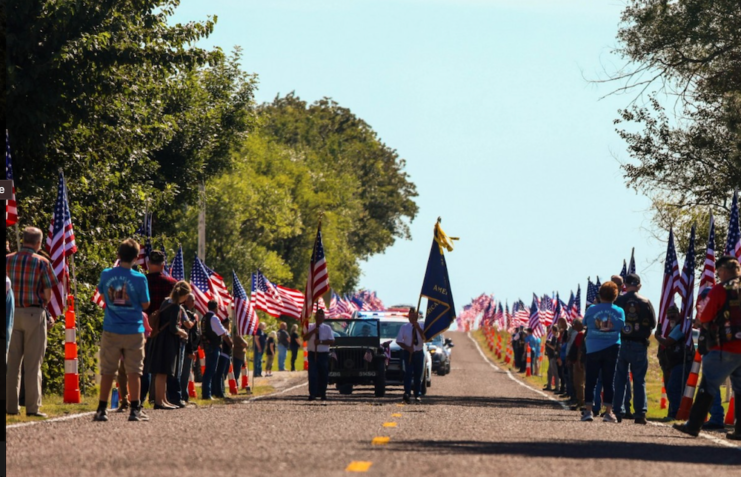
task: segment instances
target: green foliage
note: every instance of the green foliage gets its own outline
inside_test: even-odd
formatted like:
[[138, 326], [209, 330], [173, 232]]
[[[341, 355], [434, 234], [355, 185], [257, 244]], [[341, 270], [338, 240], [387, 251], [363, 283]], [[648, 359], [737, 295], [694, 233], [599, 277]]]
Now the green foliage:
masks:
[[[319, 218], [323, 217], [323, 237], [332, 285], [338, 291], [348, 291], [356, 288], [360, 275], [360, 261], [391, 246], [397, 237], [409, 237], [406, 219], [412, 220], [417, 212], [415, 187], [403, 171], [404, 163], [395, 152], [383, 144], [369, 126], [346, 109], [326, 99], [309, 106], [293, 94], [262, 106], [259, 111], [260, 128], [246, 139], [235, 153], [233, 169], [206, 183], [207, 264], [225, 275], [233, 268], [243, 282], [249, 279], [249, 274], [259, 268], [273, 281], [303, 290], [308, 274], [308, 264]], [[179, 221], [184, 250], [189, 258], [195, 251], [198, 207], [190, 207]]]
[[[721, 230], [728, 213], [732, 191], [741, 184], [741, 4], [736, 0], [632, 0], [624, 10], [618, 38], [622, 43], [618, 53], [631, 62], [609, 80], [624, 83], [617, 91], [653, 91], [646, 106], [634, 105], [620, 112], [618, 132], [628, 145], [628, 150], [633, 161], [623, 165], [628, 185], [654, 199], [655, 221], [663, 230], [672, 225], [680, 230], [679, 237], [686, 237], [692, 223], [699, 217], [706, 219], [709, 210], [716, 213]], [[674, 106], [674, 117], [669, 117], [658, 98], [670, 98]], [[699, 224], [699, 232], [707, 229], [706, 222]]]

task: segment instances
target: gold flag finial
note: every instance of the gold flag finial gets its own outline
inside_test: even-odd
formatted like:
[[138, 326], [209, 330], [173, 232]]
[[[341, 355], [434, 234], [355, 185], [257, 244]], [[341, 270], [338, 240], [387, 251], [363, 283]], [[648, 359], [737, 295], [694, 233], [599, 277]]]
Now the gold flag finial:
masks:
[[460, 239], [457, 237], [449, 237], [442, 229], [440, 225], [441, 223], [441, 219], [439, 216], [434, 228], [434, 239], [438, 244], [440, 248], [441, 255], [446, 248], [449, 252], [453, 252], [453, 245], [452, 241]]

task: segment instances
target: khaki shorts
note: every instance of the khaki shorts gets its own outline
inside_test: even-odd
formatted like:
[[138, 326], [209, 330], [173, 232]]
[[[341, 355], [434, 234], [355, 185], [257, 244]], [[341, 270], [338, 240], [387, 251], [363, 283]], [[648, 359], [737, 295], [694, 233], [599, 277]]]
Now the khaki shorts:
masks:
[[137, 334], [120, 334], [103, 331], [102, 333], [100, 355], [100, 363], [101, 375], [115, 375], [119, 368], [119, 362], [122, 355], [124, 359], [124, 367], [127, 374], [133, 374], [142, 375], [144, 366], [145, 337], [143, 333]]

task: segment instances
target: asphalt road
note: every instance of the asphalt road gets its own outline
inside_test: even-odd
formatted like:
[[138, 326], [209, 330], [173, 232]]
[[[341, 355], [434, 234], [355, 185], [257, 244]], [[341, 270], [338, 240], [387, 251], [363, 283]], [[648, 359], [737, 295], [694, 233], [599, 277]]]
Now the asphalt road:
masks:
[[6, 471], [8, 476], [152, 476], [279, 475], [315, 476], [351, 475], [348, 465], [372, 475], [447, 476], [467, 475], [586, 476], [614, 475], [629, 476], [741, 476], [741, 448], [725, 446], [723, 434], [715, 434], [719, 439], [689, 438], [663, 425], [608, 424], [596, 419], [593, 423], [580, 423], [576, 412], [565, 410], [556, 402], [489, 364], [468, 336], [454, 332], [453, 371], [445, 377], [435, 376], [423, 405], [401, 405], [401, 390], [394, 387], [385, 399], [374, 399], [370, 387], [344, 397], [331, 391], [328, 403], [306, 402], [307, 388], [299, 381], [278, 394], [239, 404], [173, 411], [148, 411], [152, 419], [149, 423], [128, 423], [123, 415], [113, 415], [110, 423], [92, 423], [90, 416], [7, 429]]

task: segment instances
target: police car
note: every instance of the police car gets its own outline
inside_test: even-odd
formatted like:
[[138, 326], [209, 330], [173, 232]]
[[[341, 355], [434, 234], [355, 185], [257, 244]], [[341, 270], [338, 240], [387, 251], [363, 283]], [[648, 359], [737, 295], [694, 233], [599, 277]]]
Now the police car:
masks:
[[432, 371], [441, 377], [451, 372], [451, 349], [454, 345], [450, 338], [445, 338], [441, 333], [434, 338], [430, 342], [426, 343], [427, 350], [430, 352], [432, 360]]
[[[401, 327], [408, 322], [408, 317], [406, 311], [355, 311], [352, 317], [354, 319], [378, 319], [380, 322], [381, 345], [385, 347], [388, 360], [388, 364], [386, 372], [386, 386], [403, 386], [403, 371], [401, 359], [401, 348], [396, 342], [396, 338]], [[422, 382], [421, 394], [425, 395], [428, 387], [432, 386], [432, 356], [427, 346], [424, 347], [424, 374]], [[422, 313], [420, 313], [420, 324], [424, 329], [424, 323]]]

